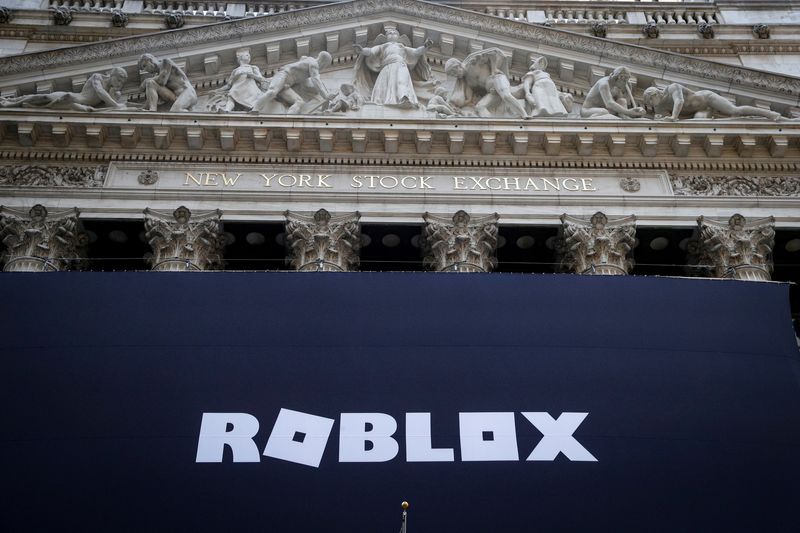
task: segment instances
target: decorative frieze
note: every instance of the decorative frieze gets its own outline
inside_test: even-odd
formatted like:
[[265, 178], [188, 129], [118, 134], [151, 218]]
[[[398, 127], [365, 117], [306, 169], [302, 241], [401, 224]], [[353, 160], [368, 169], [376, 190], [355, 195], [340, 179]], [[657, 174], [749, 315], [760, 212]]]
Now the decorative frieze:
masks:
[[82, 266], [86, 253], [86, 247], [88, 243], [88, 236], [80, 230], [78, 218], [79, 212], [76, 208], [49, 213], [44, 206], [36, 204], [30, 210], [16, 209], [4, 207], [0, 208], [0, 238], [7, 249], [3, 255], [4, 272], [39, 272], [78, 269]]
[[193, 271], [220, 269], [223, 265], [223, 249], [225, 245], [221, 221], [221, 211], [217, 210], [193, 215], [187, 207], [181, 206], [172, 213], [167, 213], [145, 209], [145, 237], [152, 250], [152, 255], [146, 258], [154, 271]]
[[0, 186], [11, 187], [102, 187], [104, 182], [107, 170], [106, 166], [88, 167], [44, 166], [34, 165], [0, 166]]
[[321, 209], [312, 215], [289, 211], [285, 211], [286, 223], [285, 241], [287, 250], [287, 260], [294, 269], [300, 271], [329, 271], [342, 272], [358, 270], [361, 236], [358, 212], [333, 216], [326, 209]]
[[726, 223], [706, 218], [702, 216], [698, 218], [695, 233], [689, 244], [689, 263], [696, 266], [700, 272], [713, 277], [760, 281], [769, 281], [773, 267], [772, 255], [775, 233], [775, 219], [770, 217], [748, 222], [744, 216], [735, 213]]
[[428, 269], [440, 272], [490, 272], [497, 264], [496, 256], [498, 229], [497, 223], [499, 218], [497, 214], [474, 218], [462, 210], [458, 210], [451, 219], [426, 213], [423, 217], [425, 222], [423, 237], [424, 264]]
[[670, 178], [675, 195], [688, 196], [800, 196], [800, 177], [794, 176], [773, 176], [761, 177], [743, 176], [671, 175]]
[[634, 264], [632, 251], [635, 244], [636, 218], [632, 216], [611, 220], [602, 212], [598, 212], [588, 220], [563, 214], [561, 218], [562, 223], [557, 241], [557, 250], [560, 260], [560, 268], [564, 271], [579, 274], [606, 275], [628, 275]]

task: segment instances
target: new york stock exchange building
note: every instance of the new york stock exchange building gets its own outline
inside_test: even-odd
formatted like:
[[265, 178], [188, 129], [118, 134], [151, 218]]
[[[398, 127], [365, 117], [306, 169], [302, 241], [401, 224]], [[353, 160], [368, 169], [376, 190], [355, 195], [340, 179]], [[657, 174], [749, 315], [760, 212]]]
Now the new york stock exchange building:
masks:
[[0, 521], [6, 531], [384, 531], [493, 533], [540, 531], [797, 531], [800, 490], [800, 364], [793, 321], [800, 308], [800, 115], [800, 3], [754, 0], [678, 2], [519, 0], [486, 4], [408, 0], [189, 2], [150, 0], [4, 0], [0, 9], [0, 207], [2, 334], [0, 463], [7, 489], [0, 505]]

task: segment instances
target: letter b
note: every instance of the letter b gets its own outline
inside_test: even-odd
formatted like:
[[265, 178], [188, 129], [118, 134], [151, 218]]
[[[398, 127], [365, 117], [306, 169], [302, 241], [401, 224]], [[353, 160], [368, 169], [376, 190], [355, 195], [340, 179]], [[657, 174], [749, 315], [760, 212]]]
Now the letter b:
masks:
[[[340, 427], [339, 462], [384, 462], [393, 459], [399, 451], [399, 446], [397, 442], [392, 436], [397, 429], [397, 422], [391, 416], [381, 413], [342, 413]], [[371, 443], [372, 447], [367, 449], [367, 442]]]

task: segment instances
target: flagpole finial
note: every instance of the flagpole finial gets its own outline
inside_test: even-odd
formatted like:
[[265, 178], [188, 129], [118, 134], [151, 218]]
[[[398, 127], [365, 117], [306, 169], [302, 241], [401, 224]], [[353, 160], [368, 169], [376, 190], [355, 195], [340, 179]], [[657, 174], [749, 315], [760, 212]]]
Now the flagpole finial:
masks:
[[401, 506], [403, 510], [407, 510], [409, 507], [409, 503], [407, 501], [403, 501], [401, 504]]

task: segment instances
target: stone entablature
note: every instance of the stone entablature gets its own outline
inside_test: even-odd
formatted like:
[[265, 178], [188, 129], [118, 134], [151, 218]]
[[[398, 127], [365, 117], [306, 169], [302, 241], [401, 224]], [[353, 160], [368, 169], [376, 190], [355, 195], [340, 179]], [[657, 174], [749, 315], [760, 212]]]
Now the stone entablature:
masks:
[[764, 120], [695, 120], [672, 123], [660, 121], [614, 121], [571, 119], [517, 121], [500, 119], [490, 120], [438, 119], [360, 119], [356, 122], [346, 117], [306, 117], [301, 122], [285, 116], [269, 116], [268, 121], [252, 115], [193, 114], [191, 121], [180, 114], [125, 112], [106, 112], [89, 116], [64, 112], [7, 109], [0, 112], [0, 132], [5, 136], [0, 147], [65, 148], [85, 153], [87, 148], [95, 150], [157, 150], [161, 155], [171, 150], [184, 154], [199, 153], [245, 151], [261, 159], [269, 154], [352, 154], [362, 158], [379, 150], [383, 157], [413, 153], [418, 159], [433, 160], [441, 153], [488, 156], [505, 154], [533, 157], [581, 156], [652, 158], [656, 156], [678, 158], [697, 156], [747, 159], [797, 157], [800, 153], [800, 122], [775, 123]]

